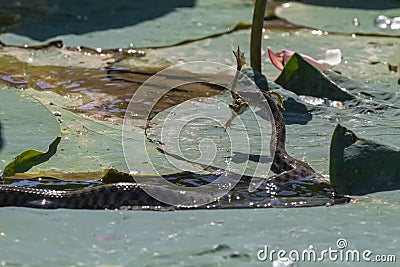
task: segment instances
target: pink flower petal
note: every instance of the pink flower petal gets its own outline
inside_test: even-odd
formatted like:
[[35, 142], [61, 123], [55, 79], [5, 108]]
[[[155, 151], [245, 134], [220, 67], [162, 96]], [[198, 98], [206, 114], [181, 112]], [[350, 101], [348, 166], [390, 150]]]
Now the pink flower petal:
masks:
[[287, 64], [286, 63], [295, 52], [290, 50], [283, 49], [282, 51], [283, 57], [283, 65]]
[[[332, 50], [327, 50], [326, 53], [325, 58], [321, 60], [316, 60], [308, 55], [300, 54], [303, 58], [316, 68], [322, 71], [326, 70], [340, 63], [341, 59], [341, 53], [339, 49]], [[275, 53], [268, 49], [268, 54], [270, 59], [274, 66], [278, 68], [279, 70], [283, 70], [285, 64], [295, 52], [293, 51], [284, 49], [280, 52]]]
[[271, 61], [273, 65], [279, 69], [279, 70], [283, 70], [284, 66], [283, 60], [283, 56], [281, 52], [276, 53], [276, 54], [270, 50], [268, 47], [268, 54]]

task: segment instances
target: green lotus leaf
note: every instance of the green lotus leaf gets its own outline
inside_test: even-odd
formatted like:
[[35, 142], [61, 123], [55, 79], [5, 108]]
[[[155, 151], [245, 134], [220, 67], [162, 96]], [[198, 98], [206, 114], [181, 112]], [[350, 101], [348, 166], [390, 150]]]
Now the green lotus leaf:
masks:
[[27, 95], [25, 91], [0, 86], [0, 138], [1, 142], [0, 149], [0, 174], [8, 163], [12, 161], [14, 157], [27, 150], [45, 151], [49, 145], [56, 137], [60, 135], [60, 127], [54, 115], [42, 104], [31, 96]]
[[[27, 88], [24, 92], [28, 97], [35, 99], [48, 108], [48, 112], [54, 117], [53, 113], [57, 115], [58, 122], [61, 128], [61, 137], [56, 139], [50, 147], [48, 155], [54, 155], [45, 161], [36, 160], [34, 165], [29, 168], [19, 167], [12, 171], [14, 161], [10, 163], [7, 173], [10, 179], [32, 178], [45, 176], [63, 180], [77, 180], [82, 181], [104, 179], [108, 180], [120, 177], [127, 177], [130, 170], [137, 174], [150, 175], [169, 174], [177, 172], [165, 165], [160, 152], [151, 145], [145, 147], [145, 137], [143, 129], [132, 126], [129, 136], [132, 147], [130, 157], [134, 162], [134, 169], [128, 169], [125, 160], [122, 144], [122, 125], [118, 125], [76, 114], [69, 110], [81, 103], [51, 92], [42, 92]], [[18, 158], [24, 158], [28, 155], [39, 156], [38, 152], [30, 150], [22, 153]], [[152, 164], [162, 166], [155, 171]], [[54, 154], [56, 145], [58, 145], [57, 152]]]
[[295, 53], [288, 61], [285, 65], [281, 75], [277, 78], [275, 82], [285, 88], [299, 95], [305, 95], [334, 100], [343, 101], [350, 100], [354, 98], [351, 94], [347, 93], [321, 72], [301, 57], [299, 54]]
[[359, 195], [381, 191], [400, 189], [400, 149], [392, 146], [383, 144], [375, 141], [361, 138], [357, 136], [350, 130], [338, 124], [335, 129], [332, 137], [330, 149], [330, 179], [339, 194]]
[[[360, 8], [348, 8], [332, 6], [322, 6], [297, 3], [293, 3], [277, 8], [276, 12], [277, 16], [286, 20], [294, 24], [324, 31], [340, 33], [356, 33], [374, 35], [399, 36], [398, 26], [398, 22], [391, 23], [383, 18], [385, 17], [390, 20], [391, 18], [399, 16], [400, 10], [397, 3], [397, 8], [392, 8], [395, 6], [390, 4], [389, 8], [385, 9], [385, 3], [380, 3], [379, 9], [361, 9], [369, 4], [364, 3], [360, 3]], [[382, 16], [380, 20], [378, 16]]]
[[32, 149], [27, 150], [23, 152], [17, 156], [5, 167], [3, 175], [6, 176], [11, 176], [17, 173], [24, 173], [30, 169], [34, 166], [42, 163], [49, 160], [52, 156], [56, 153], [58, 144], [60, 143], [61, 137], [57, 137], [49, 146], [47, 152], [44, 152]]
[[[24, 2], [21, 9], [25, 11], [18, 21], [17, 26], [7, 28], [7, 32], [0, 35], [0, 39], [6, 44], [11, 45], [37, 44], [56, 39], [62, 40], [65, 46], [86, 46], [94, 48], [102, 48], [153, 47], [168, 46], [204, 38], [210, 36], [227, 33], [236, 27], [240, 30], [243, 21], [248, 26], [251, 21], [251, 17], [253, 6], [240, 0], [224, 0], [215, 2], [211, 0], [200, 0], [202, 1], [171, 2], [156, 5], [154, 1], [142, 2], [131, 1], [114, 3], [108, 2], [102, 2], [95, 5], [78, 1], [73, 1], [66, 4], [62, 2], [53, 3], [56, 14], [43, 12], [43, 10], [38, 11], [39, 6], [33, 2]], [[14, 11], [16, 7], [4, 5], [4, 10], [10, 12]], [[31, 29], [45, 29], [43, 32]], [[87, 15], [86, 20], [82, 14]]]

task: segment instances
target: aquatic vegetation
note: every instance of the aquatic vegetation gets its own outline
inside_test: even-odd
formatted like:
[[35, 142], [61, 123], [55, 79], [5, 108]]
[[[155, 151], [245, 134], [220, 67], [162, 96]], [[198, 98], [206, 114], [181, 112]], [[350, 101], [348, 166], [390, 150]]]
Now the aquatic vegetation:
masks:
[[[322, 71], [328, 70], [341, 63], [341, 53], [340, 49], [330, 49], [325, 52], [325, 59], [316, 60], [311, 57], [306, 55], [300, 54], [303, 58], [316, 68]], [[284, 49], [280, 52], [274, 53], [268, 47], [268, 54], [271, 61], [279, 70], [283, 70], [284, 66], [288, 60], [296, 53], [293, 51]]]
[[[221, 87], [200, 83], [178, 86], [157, 103], [148, 118], [134, 112], [131, 130], [137, 134], [132, 140], [144, 141], [144, 129], [136, 126], [146, 120], [149, 126], [147, 134], [156, 142], [148, 142], [150, 156], [160, 169], [168, 165], [161, 153], [175, 152], [159, 135], [163, 119], [178, 106], [184, 107], [174, 116], [199, 114], [200, 109], [206, 110], [211, 118], [220, 116], [222, 124], [207, 124], [198, 119], [183, 129], [179, 143], [183, 158], [211, 167], [207, 150], [215, 145], [217, 156], [214, 169], [191, 165], [193, 171], [153, 175], [139, 143], [132, 151], [137, 151], [135, 160], [138, 166], [130, 172], [124, 161], [121, 145], [121, 126], [130, 97], [151, 76], [164, 68], [194, 61], [207, 61], [234, 67], [236, 63], [231, 51], [238, 46], [249, 56], [251, 12], [255, 1], [240, 0], [138, 1], [40, 1], [2, 1], [0, 13], [0, 117], [0, 172], [18, 155], [29, 149], [45, 152], [56, 137], [62, 135], [55, 155], [25, 172], [2, 178], [2, 186], [15, 186], [5, 194], [38, 193], [30, 205], [55, 207], [58, 202], [44, 201], [46, 192], [53, 197], [70, 195], [105, 184], [106, 188], [138, 190], [130, 182], [147, 175], [163, 179], [186, 188], [206, 185], [216, 180], [229, 161], [236, 167], [240, 164], [248, 166], [248, 174], [235, 187], [235, 191], [204, 209], [172, 212], [135, 211], [35, 210], [27, 208], [0, 208], [1, 220], [0, 237], [3, 251], [1, 265], [10, 266], [229, 266], [244, 266], [294, 264], [286, 259], [260, 262], [259, 251], [292, 251], [319, 252], [345, 244], [341, 252], [372, 251], [374, 255], [398, 255], [399, 190], [358, 196], [366, 193], [397, 188], [395, 156], [400, 146], [400, 115], [398, 30], [391, 29], [399, 12], [399, 0], [377, 1], [307, 0], [308, 6], [298, 2], [290, 4], [265, 0], [270, 7], [259, 28], [260, 47], [280, 51], [284, 48], [303, 53], [293, 54], [285, 70], [276, 69], [262, 49], [252, 50], [260, 65], [259, 72], [243, 67], [242, 72], [253, 79], [260, 89], [278, 93], [284, 97], [285, 110], [281, 110], [286, 124], [286, 148], [289, 155], [306, 162], [325, 179], [325, 183], [263, 183], [263, 190], [249, 192], [249, 186], [258, 174], [267, 176], [271, 157], [254, 142], [263, 133], [271, 133], [268, 125], [259, 130], [254, 118], [266, 119], [259, 109], [242, 109], [226, 131], [222, 127], [231, 114], [232, 94]], [[342, 61], [331, 70], [320, 71], [307, 61], [304, 54], [320, 60], [331, 47], [341, 49]], [[224, 71], [203, 67], [190, 69], [190, 75], [218, 76], [230, 88], [232, 80]], [[351, 194], [352, 204], [332, 206], [350, 198], [334, 199], [330, 181], [334, 183], [338, 192]], [[90, 203], [79, 202], [79, 197], [64, 203], [78, 208], [80, 204], [95, 204], [108, 199], [109, 208], [114, 200], [104, 196]], [[236, 139], [242, 120], [246, 125], [249, 139]], [[338, 259], [334, 262], [323, 261], [324, 266], [359, 265]], [[333, 132], [338, 122], [348, 129]], [[130, 207], [121, 208], [148, 210], [150, 206]], [[178, 120], [171, 116], [172, 128], [177, 126]], [[280, 75], [285, 88], [275, 82]], [[198, 146], [198, 137], [209, 138]], [[177, 77], [186, 77], [187, 73], [178, 73]], [[305, 209], [286, 208], [318, 206]], [[169, 211], [171, 207], [154, 208]], [[247, 141], [252, 145], [245, 151]], [[329, 98], [344, 97], [341, 101]], [[235, 107], [243, 107], [240, 100]], [[310, 95], [318, 91], [319, 97]]]
[[330, 178], [336, 189], [340, 194], [355, 195], [361, 195], [375, 192], [400, 189], [400, 155], [400, 149], [391, 145], [385, 144], [372, 140], [361, 138], [347, 128], [337, 124], [333, 134], [330, 147]]
[[[31, 148], [43, 152], [61, 132], [62, 136], [56, 153], [46, 161], [31, 167], [29, 171], [6, 171], [4, 178], [10, 183], [16, 179], [40, 177], [44, 175], [65, 180], [98, 180], [105, 177], [111, 178], [130, 177], [121, 156], [120, 141], [118, 135], [129, 97], [145, 80], [161, 68], [191, 60], [211, 60], [223, 62], [233, 66], [234, 62], [226, 45], [240, 43], [242, 47], [248, 47], [249, 23], [238, 23], [223, 31], [219, 27], [210, 35], [205, 35], [203, 31], [185, 38], [167, 39], [147, 49], [138, 49], [131, 45], [125, 48], [93, 48], [82, 38], [79, 46], [71, 48], [71, 40], [62, 36], [60, 41], [23, 44], [17, 42], [13, 44], [10, 35], [4, 35], [0, 57], [2, 68], [1, 75], [2, 83], [25, 90], [12, 92], [14, 99], [31, 99], [38, 102], [32, 113], [44, 106], [48, 111], [40, 111], [41, 117], [48, 118], [46, 122], [36, 119], [31, 125], [41, 125], [39, 137], [30, 133], [31, 142], [10, 149], [10, 135], [16, 135], [7, 124], [2, 123], [2, 152], [0, 156], [2, 169], [15, 157]], [[394, 73], [387, 72], [387, 65], [395, 72], [397, 61], [384, 62], [381, 56], [395, 53], [393, 38], [379, 39], [372, 37], [333, 35], [316, 30], [302, 31], [287, 29], [285, 34], [267, 29], [262, 32], [263, 12], [258, 12], [255, 20], [259, 31], [253, 31], [251, 50], [252, 66], [271, 79], [277, 74], [276, 83], [264, 79], [260, 88], [285, 97], [285, 108], [283, 112], [288, 128], [288, 147], [296, 157], [306, 160], [320, 172], [327, 176], [326, 161], [327, 140], [336, 122], [356, 121], [355, 130], [371, 123], [368, 114], [387, 116], [396, 112], [397, 95], [390, 92]], [[196, 84], [176, 88], [156, 106], [149, 118], [137, 118], [138, 120], [149, 119], [150, 126], [157, 114], [186, 100], [200, 96], [209, 97], [223, 93], [221, 88]], [[305, 51], [301, 54], [288, 50], [275, 54], [270, 49], [267, 56], [263, 56], [257, 46], [264, 39], [271, 48], [281, 48], [282, 43], [296, 51]], [[232, 105], [234, 115], [247, 113], [239, 95], [232, 92], [231, 96], [238, 101]], [[154, 174], [145, 166], [146, 159], [138, 157], [138, 162], [143, 162], [136, 174]], [[307, 56], [315, 51], [328, 53], [324, 59], [319, 61]], [[29, 121], [16, 110], [21, 123], [28, 125]], [[340, 50], [328, 51], [332, 43], [337, 43]], [[184, 179], [188, 183], [197, 184], [196, 177]], [[137, 128], [138, 140], [144, 134], [143, 129]], [[193, 73], [200, 72], [207, 73], [207, 69], [198, 70], [192, 69]], [[12, 108], [7, 109], [7, 118], [11, 118]], [[21, 139], [29, 139], [16, 128], [15, 132], [21, 133]], [[335, 73], [326, 69], [335, 65]], [[11, 89], [4, 88], [1, 95], [6, 99], [5, 91]], [[265, 59], [269, 56], [275, 64], [271, 64]], [[281, 72], [277, 73], [273, 65], [280, 67]], [[359, 17], [358, 23], [364, 25], [364, 20]], [[161, 150], [150, 150], [156, 155]], [[250, 161], [254, 160], [257, 155], [251, 155]], [[284, 14], [278, 8], [278, 16]], [[216, 77], [224, 74], [215, 72]], [[374, 124], [373, 129], [381, 129]]]

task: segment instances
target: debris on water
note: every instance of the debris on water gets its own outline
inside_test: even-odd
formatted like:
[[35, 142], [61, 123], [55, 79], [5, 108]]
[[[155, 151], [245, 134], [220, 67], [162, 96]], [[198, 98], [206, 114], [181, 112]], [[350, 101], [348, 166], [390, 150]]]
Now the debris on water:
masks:
[[389, 63], [388, 62], [388, 67], [389, 71], [397, 72], [398, 70], [398, 63], [397, 65], [393, 65]]
[[245, 253], [242, 253], [238, 251], [235, 251], [231, 253], [230, 254], [223, 257], [225, 259], [249, 259], [251, 258], [249, 254]]
[[200, 256], [208, 254], [213, 254], [219, 252], [230, 251], [231, 249], [231, 247], [229, 245], [225, 244], [221, 243], [223, 244], [218, 244], [214, 245], [211, 249], [207, 249], [203, 251], [199, 252], [194, 255], [199, 256]]

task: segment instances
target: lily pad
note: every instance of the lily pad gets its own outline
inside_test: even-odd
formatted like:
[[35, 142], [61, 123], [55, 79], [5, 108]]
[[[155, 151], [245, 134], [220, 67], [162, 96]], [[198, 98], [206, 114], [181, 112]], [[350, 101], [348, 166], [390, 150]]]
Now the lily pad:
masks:
[[11, 176], [17, 173], [24, 173], [30, 169], [34, 166], [42, 163], [48, 160], [56, 153], [58, 145], [62, 137], [57, 137], [49, 146], [48, 150], [46, 152], [30, 149], [23, 152], [17, 156], [5, 167], [3, 175], [7, 177], [7, 176]]
[[[381, 38], [362, 36], [355, 37], [329, 34], [317, 33], [310, 31], [290, 31], [282, 32], [266, 29], [263, 35], [263, 47], [264, 53], [262, 57], [263, 73], [272, 81], [282, 73], [272, 65], [265, 50], [269, 47], [274, 51], [289, 49], [299, 53], [308, 55], [314, 58], [322, 58], [328, 49], [340, 49], [342, 53], [342, 63], [333, 69], [353, 79], [362, 79], [362, 83], [376, 83], [377, 87], [382, 88], [382, 83], [397, 86], [398, 74], [388, 71], [387, 61], [395, 66], [400, 60], [400, 50], [397, 45], [398, 39], [393, 37]], [[160, 64], [168, 66], [193, 61], [210, 61], [235, 66], [236, 62], [230, 51], [237, 49], [237, 44], [249, 56], [249, 46], [250, 30], [242, 30], [225, 35], [178, 46], [158, 49], [145, 50], [145, 57], [124, 59], [115, 65], [136, 69]], [[207, 70], [193, 70], [193, 72], [207, 72]]]
[[58, 118], [61, 128], [62, 139], [59, 145], [57, 154], [48, 161], [32, 168], [27, 174], [34, 175], [46, 174], [46, 176], [55, 178], [66, 179], [70, 173], [87, 173], [87, 180], [95, 180], [101, 178], [101, 174], [95, 175], [91, 175], [88, 173], [96, 173], [109, 168], [114, 167], [122, 171], [127, 171], [122, 152], [121, 141], [121, 126], [109, 124], [77, 115], [67, 109], [63, 102], [53, 101], [58, 98], [57, 94], [49, 92], [45, 93], [32, 90], [28, 91], [37, 99], [47, 106], [51, 111], [59, 114]]
[[150, 139], [157, 140], [158, 147], [167, 153], [164, 161], [179, 167], [176, 171], [197, 171], [193, 169], [202, 166], [206, 171], [210, 166], [213, 171], [224, 170], [252, 177], [268, 177], [272, 160], [270, 156], [270, 141], [272, 128], [267, 114], [257, 107], [251, 108], [233, 120], [233, 125], [225, 130], [223, 127], [230, 117], [231, 111], [228, 106], [232, 100], [229, 91], [225, 94], [213, 97], [193, 99], [159, 113], [151, 122], [155, 125], [147, 131]]
[[45, 151], [50, 143], [60, 134], [60, 127], [54, 115], [43, 105], [38, 101], [28, 95], [23, 91], [0, 86], [0, 117], [2, 146], [0, 152], [0, 173], [2, 173], [6, 164], [12, 161], [13, 158], [25, 150], [32, 149]]
[[[400, 145], [398, 137], [399, 129], [392, 126], [397, 124], [395, 107], [399, 100], [397, 92], [397, 73], [390, 73], [384, 61], [391, 59], [396, 55], [398, 50], [396, 38], [357, 37], [334, 35], [319, 35], [304, 31], [293, 31], [283, 32], [271, 31], [267, 29], [264, 33], [264, 50], [268, 45], [274, 50], [286, 48], [310, 55], [316, 58], [323, 56], [325, 49], [338, 48], [343, 51], [343, 60], [341, 65], [335, 67], [335, 70], [342, 73], [341, 77], [348, 76], [348, 80], [341, 80], [329, 75], [338, 84], [358, 96], [362, 92], [365, 97], [372, 92], [374, 97], [368, 97], [371, 104], [377, 102], [394, 106], [389, 109], [381, 109], [377, 106], [369, 106], [367, 102], [357, 105], [357, 101], [350, 103], [348, 109], [343, 111], [332, 108], [313, 108], [311, 104], [301, 103], [307, 108], [302, 113], [290, 111], [290, 124], [287, 128], [287, 150], [298, 158], [308, 161], [320, 173], [327, 174], [329, 148], [329, 141], [332, 130], [337, 123], [351, 123], [354, 130], [361, 132], [365, 136], [372, 139]], [[210, 60], [234, 66], [235, 62], [230, 50], [238, 44], [245, 50], [249, 45], [249, 30], [244, 30], [217, 37], [168, 48], [147, 50], [147, 57], [137, 59], [154, 67], [160, 62], [165, 62], [169, 65], [194, 60]], [[263, 56], [263, 69], [267, 76], [272, 79], [280, 74], [270, 63], [267, 56]], [[118, 63], [118, 66], [137, 69], [136, 58], [131, 58]], [[45, 150], [57, 134], [45, 141], [39, 150]], [[105, 166], [98, 165], [91, 170], [101, 170], [114, 165], [110, 162], [106, 162]], [[62, 102], [59, 108], [55, 107], [55, 111], [59, 110], [64, 121], [63, 115], [66, 108]], [[30, 147], [16, 151], [11, 157], [10, 160], [16, 155]], [[302, 100], [292, 93], [291, 98], [301, 102]], [[90, 174], [80, 174], [90, 180]], [[30, 173], [35, 169], [39, 170], [40, 165], [33, 168]], [[55, 156], [50, 161], [42, 165], [48, 164], [57, 157]], [[109, 123], [105, 123], [103, 127], [108, 127]], [[78, 152], [82, 151], [76, 146]], [[308, 119], [302, 119], [305, 115]], [[300, 127], [299, 124], [307, 124]], [[49, 170], [43, 167], [43, 171]], [[83, 118], [78, 116], [79, 121]], [[209, 70], [198, 70], [206, 72]], [[111, 127], [116, 126], [110, 123]], [[142, 133], [139, 128], [138, 133]], [[142, 163], [138, 159], [138, 164]], [[95, 77], [101, 76], [91, 75]]]
[[339, 194], [357, 195], [383, 191], [400, 189], [400, 148], [387, 145], [374, 141], [357, 137], [351, 130], [338, 124], [333, 134], [330, 147], [330, 179]]
[[[287, 149], [293, 155], [310, 163], [317, 172], [328, 175], [329, 151], [329, 144], [332, 131], [337, 123], [351, 123], [353, 128], [369, 138], [380, 141], [400, 145], [400, 139], [396, 137], [400, 132], [395, 118], [399, 114], [396, 106], [400, 105], [400, 98], [397, 92], [397, 74], [389, 72], [385, 60], [391, 60], [398, 54], [397, 39], [392, 37], [382, 38], [359, 36], [353, 38], [349, 36], [316, 34], [309, 31], [293, 31], [281, 32], [266, 29], [264, 33], [263, 45], [264, 49], [268, 46], [273, 50], [280, 50], [286, 48], [318, 58], [322, 57], [327, 49], [338, 48], [342, 51], [343, 59], [341, 65], [335, 66], [334, 71], [327, 73], [327, 77], [335, 82], [340, 88], [344, 88], [357, 98], [346, 102], [346, 109], [341, 110], [323, 105], [324, 101], [320, 104], [307, 101], [295, 94], [284, 89], [274, 83], [269, 83], [270, 89], [277, 90], [287, 99], [284, 104], [287, 109], [284, 113], [287, 124]], [[146, 51], [146, 56], [140, 60], [148, 60], [154, 64], [159, 60], [168, 61], [172, 64], [201, 60], [223, 63], [235, 67], [235, 61], [229, 49], [234, 49], [238, 43], [248, 56], [249, 39], [250, 31], [244, 30], [215, 38], [200, 41], [180, 46]], [[271, 81], [282, 73], [271, 64], [267, 54], [262, 59], [264, 73]], [[117, 63], [125, 67], [135, 66], [134, 58]], [[204, 69], [193, 72], [210, 72]]]
[[15, 58], [19, 61], [26, 63], [28, 70], [35, 66], [43, 66], [47, 67], [52, 66], [57, 72], [59, 66], [72, 67], [78, 67], [96, 69], [104, 67], [111, 63], [114, 63], [118, 57], [113, 53], [97, 53], [84, 52], [63, 48], [52, 47], [51, 49], [47, 48], [41, 49], [35, 49], [7, 46], [0, 50], [1, 61], [12, 61], [6, 56]]
[[[130, 173], [126, 165], [121, 143], [122, 141], [122, 125], [117, 125], [97, 120], [76, 114], [69, 110], [80, 103], [52, 92], [41, 92], [31, 89], [27, 89], [24, 94], [32, 96], [43, 104], [52, 112], [57, 115], [58, 121], [61, 127], [61, 140], [56, 140], [58, 145], [57, 152], [50, 158], [46, 161], [31, 168], [22, 174], [9, 172], [10, 178], [32, 178], [44, 176], [55, 178], [62, 180], [98, 180], [104, 176], [109, 180], [110, 173], [109, 169], [115, 169], [114, 173]], [[154, 148], [149, 144], [146, 151], [144, 130], [131, 125], [129, 136], [131, 144], [134, 143], [134, 150], [130, 153], [130, 157], [135, 159], [136, 174], [149, 175], [170, 174], [176, 171], [163, 165], [160, 157], [161, 153]], [[162, 165], [164, 167], [155, 170], [147, 158], [152, 158], [154, 164]]]
[[[173, 45], [186, 40], [203, 38], [215, 34], [222, 34], [230, 31], [240, 22], [250, 23], [253, 7], [251, 3], [238, 0], [225, 0], [216, 2], [210, 0], [190, 1], [181, 2], [160, 2], [156, 1], [138, 2], [134, 1], [124, 2], [102, 2], [95, 5], [89, 2], [73, 1], [66, 4], [62, 1], [55, 1], [51, 3], [53, 9], [39, 5], [28, 2], [22, 3], [24, 9], [9, 5], [11, 10], [21, 12], [18, 23], [18, 27], [7, 27], [7, 33], [0, 35], [0, 39], [5, 43], [22, 45], [29, 44], [36, 44], [48, 40], [61, 39], [66, 46], [85, 46], [96, 48], [156, 47]], [[22, 12], [30, 9], [30, 12]], [[42, 31], [36, 31], [39, 27]]]
[[321, 6], [298, 3], [290, 3], [277, 8], [276, 11], [276, 15], [294, 24], [324, 31], [340, 33], [355, 33], [375, 35], [378, 35], [400, 36], [399, 30], [400, 26], [397, 22], [397, 26], [393, 25], [393, 27], [389, 24], [385, 27], [380, 26], [378, 16], [395, 17], [400, 15], [400, 8], [392, 9], [380, 10], [348, 8]]

